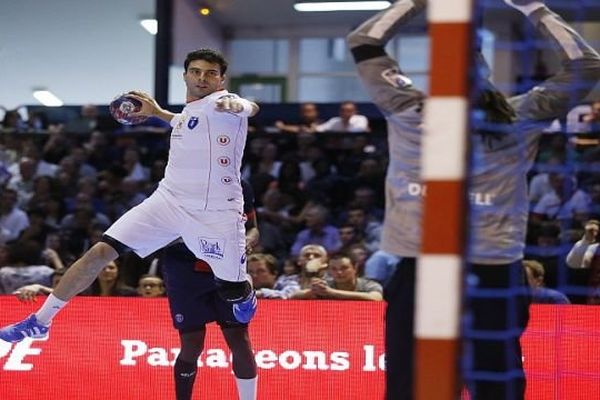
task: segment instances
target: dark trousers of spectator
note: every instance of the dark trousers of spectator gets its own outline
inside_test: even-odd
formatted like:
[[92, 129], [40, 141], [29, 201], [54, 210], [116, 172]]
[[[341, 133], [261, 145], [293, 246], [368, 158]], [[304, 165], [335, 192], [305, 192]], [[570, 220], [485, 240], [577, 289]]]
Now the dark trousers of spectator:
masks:
[[519, 339], [526, 327], [529, 319], [529, 307], [531, 300], [522, 263], [520, 261], [509, 265], [471, 265], [469, 279], [467, 279], [467, 315], [464, 332], [465, 342], [465, 380], [470, 392], [472, 400], [520, 400], [524, 398], [526, 384], [522, 361], [522, 353]]
[[384, 289], [384, 298], [387, 302], [385, 326], [386, 373], [386, 400], [413, 400], [413, 337], [415, 294], [415, 258], [405, 258], [400, 261], [394, 275]]

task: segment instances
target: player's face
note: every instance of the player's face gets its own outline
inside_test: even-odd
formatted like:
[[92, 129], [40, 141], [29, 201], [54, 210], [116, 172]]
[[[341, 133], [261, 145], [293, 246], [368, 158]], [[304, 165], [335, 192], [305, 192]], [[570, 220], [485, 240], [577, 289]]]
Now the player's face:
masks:
[[208, 62], [204, 60], [193, 60], [189, 65], [187, 70], [183, 75], [187, 90], [187, 100], [192, 101], [200, 99], [215, 92], [223, 89], [224, 81], [225, 77], [220, 72], [220, 68], [219, 64]]

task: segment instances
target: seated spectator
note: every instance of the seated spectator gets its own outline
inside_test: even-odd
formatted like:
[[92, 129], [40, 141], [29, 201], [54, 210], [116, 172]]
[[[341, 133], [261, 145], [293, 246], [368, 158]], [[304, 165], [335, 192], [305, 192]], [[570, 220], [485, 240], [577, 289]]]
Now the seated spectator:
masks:
[[275, 121], [275, 127], [285, 133], [314, 133], [320, 122], [318, 109], [315, 103], [303, 103], [300, 105], [299, 116], [299, 122], [287, 124], [282, 121]]
[[252, 283], [256, 291], [257, 298], [288, 299], [291, 295], [300, 290], [298, 275], [283, 275], [277, 279], [277, 261], [272, 255], [259, 253], [248, 256], [248, 272], [252, 279]]
[[311, 284], [314, 279], [324, 279], [327, 269], [327, 265], [328, 255], [326, 249], [320, 245], [309, 244], [303, 247], [300, 252], [297, 262], [300, 269], [299, 282], [301, 290], [294, 293], [291, 297], [293, 299], [315, 299], [316, 297], [310, 289]]
[[21, 232], [29, 226], [29, 219], [26, 213], [17, 207], [17, 193], [14, 189], [4, 188], [0, 197], [0, 244], [2, 244], [15, 240], [20, 236]]
[[358, 244], [362, 244], [362, 237], [358, 234], [354, 225], [347, 223], [343, 223], [338, 229], [341, 245], [339, 252], [344, 253], [348, 253], [352, 245]]
[[46, 286], [39, 284], [33, 284], [27, 285], [17, 289], [13, 292], [20, 301], [27, 303], [31, 302], [35, 302], [38, 295], [48, 295], [52, 293], [54, 289], [58, 284], [66, 271], [66, 269], [58, 269], [53, 272], [51, 280], [51, 287]]
[[[589, 262], [591, 258], [589, 255], [584, 264], [585, 255], [587, 254], [591, 247], [596, 246], [599, 238], [600, 225], [600, 221], [596, 220], [588, 220], [584, 227], [584, 236], [577, 242], [574, 245], [567, 255], [566, 260], [567, 265], [571, 268], [577, 269], [584, 268], [589, 268]], [[588, 254], [593, 254], [594, 250], [593, 248]]]
[[305, 223], [306, 229], [299, 232], [291, 249], [291, 255], [298, 255], [303, 247], [309, 244], [317, 244], [322, 246], [329, 252], [336, 252], [341, 246], [341, 244], [338, 231], [336, 227], [327, 224], [328, 211], [325, 207], [318, 205], [313, 205], [305, 212]]
[[[47, 176], [56, 177], [58, 170], [58, 165], [47, 162], [41, 157], [41, 151], [36, 144], [32, 141], [28, 141], [23, 144], [23, 149], [22, 156], [34, 161], [35, 167], [35, 177], [42, 176]], [[19, 164], [14, 164], [9, 167], [9, 172], [14, 176], [20, 175]]]
[[130, 147], [125, 150], [123, 156], [122, 165], [127, 172], [126, 180], [139, 181], [146, 182], [149, 178], [149, 170], [141, 164], [139, 152], [136, 148]]
[[124, 284], [121, 278], [118, 265], [114, 262], [111, 262], [103, 268], [96, 279], [92, 284], [90, 289], [85, 293], [92, 296], [124, 296], [129, 297], [138, 295], [138, 293], [135, 289]]
[[531, 216], [532, 222], [539, 222], [543, 220], [555, 220], [559, 221], [563, 227], [570, 227], [573, 222], [585, 220], [589, 215], [591, 201], [588, 194], [582, 190], [577, 188], [574, 177], [554, 173], [550, 175], [550, 181], [553, 191], [544, 195], [534, 207]]
[[21, 208], [25, 208], [30, 199], [32, 198], [34, 190], [35, 175], [36, 167], [36, 162], [28, 157], [22, 157], [20, 160], [18, 165], [19, 169], [19, 173], [10, 179], [7, 187], [16, 191], [18, 198], [18, 206]]
[[362, 239], [365, 245], [370, 252], [374, 252], [379, 249], [383, 227], [381, 223], [370, 218], [365, 209], [361, 206], [354, 203], [349, 205], [347, 212], [347, 223], [355, 227], [357, 233]]
[[316, 127], [316, 132], [366, 132], [370, 131], [368, 119], [364, 116], [357, 113], [357, 106], [352, 102], [348, 101], [340, 104], [339, 116], [332, 118]]
[[370, 252], [367, 248], [364, 243], [358, 243], [351, 246], [347, 252], [341, 254], [347, 254], [356, 268], [358, 276], [364, 276], [365, 266], [366, 260], [369, 258]]
[[161, 297], [165, 295], [165, 288], [163, 280], [159, 276], [149, 274], [145, 274], [140, 277], [137, 288], [137, 293], [142, 297], [146, 298], [150, 298]]
[[21, 116], [21, 114], [16, 110], [8, 110], [4, 115], [1, 125], [3, 131], [8, 132], [24, 132], [27, 128], [26, 123]]
[[15, 242], [14, 244], [8, 246], [8, 266], [0, 268], [0, 294], [12, 294], [16, 289], [29, 284], [40, 284], [48, 287], [51, 283], [51, 279], [54, 269], [46, 265], [43, 265], [41, 261], [41, 247], [35, 242], [31, 241]]
[[382, 250], [378, 250], [368, 258], [365, 264], [365, 278], [371, 279], [377, 281], [384, 287], [387, 285], [394, 273], [400, 261], [400, 257], [386, 252]]
[[531, 288], [532, 299], [532, 303], [543, 304], [570, 304], [570, 302], [566, 296], [557, 290], [546, 288], [544, 279], [545, 271], [544, 267], [540, 262], [533, 260], [523, 260], [523, 265], [526, 271], [528, 283]]
[[329, 260], [328, 270], [330, 278], [323, 279], [315, 278], [311, 283], [310, 290], [316, 298], [325, 299], [350, 300], [370, 300], [379, 301], [383, 300], [383, 289], [379, 283], [358, 276], [358, 272], [356, 266], [348, 256], [340, 254], [332, 256]]
[[20, 241], [25, 240], [23, 241], [32, 240], [41, 244], [46, 243], [47, 235], [56, 231], [50, 224], [46, 223], [45, 218], [45, 213], [43, 209], [38, 208], [34, 208], [28, 212], [29, 226], [22, 231], [19, 237]]
[[278, 156], [278, 147], [273, 143], [267, 142], [261, 150], [258, 160], [252, 163], [247, 164], [242, 170], [242, 178], [245, 180], [250, 180], [252, 176], [264, 174], [272, 177], [276, 179], [279, 177], [282, 162], [277, 160]]

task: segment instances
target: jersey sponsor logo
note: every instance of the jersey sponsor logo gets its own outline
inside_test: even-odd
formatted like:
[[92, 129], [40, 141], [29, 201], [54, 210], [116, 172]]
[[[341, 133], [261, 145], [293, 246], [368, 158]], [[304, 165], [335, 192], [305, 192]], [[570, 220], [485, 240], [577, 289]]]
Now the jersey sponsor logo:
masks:
[[181, 323], [184, 321], [184, 316], [181, 314], [179, 313], [175, 315], [175, 318], [176, 322]]
[[231, 161], [230, 162], [230, 158], [226, 156], [222, 156], [217, 159], [219, 165], [223, 167], [225, 167], [229, 165]]
[[226, 185], [232, 184], [233, 182], [233, 178], [229, 176], [226, 176], [221, 178], [221, 182]]
[[[470, 204], [477, 206], [495, 206], [495, 201], [496, 195], [491, 193], [477, 192], [470, 192], [468, 193]], [[425, 197], [427, 193], [427, 186], [423, 184], [413, 182], [409, 182], [407, 186], [407, 191], [410, 197]]]
[[224, 255], [224, 240], [220, 239], [212, 238], [199, 238], [200, 247], [201, 253], [205, 256], [209, 258], [218, 259], [223, 259]]
[[198, 117], [191, 117], [187, 125], [190, 130], [194, 129], [197, 125], [198, 125], [199, 121]]
[[229, 136], [225, 135], [219, 135], [217, 138], [217, 143], [220, 145], [225, 146], [229, 144], [230, 143], [230, 139]]
[[397, 68], [391, 68], [384, 70], [381, 74], [382, 78], [393, 86], [397, 88], [404, 88], [412, 86], [412, 81], [407, 77], [401, 74]]

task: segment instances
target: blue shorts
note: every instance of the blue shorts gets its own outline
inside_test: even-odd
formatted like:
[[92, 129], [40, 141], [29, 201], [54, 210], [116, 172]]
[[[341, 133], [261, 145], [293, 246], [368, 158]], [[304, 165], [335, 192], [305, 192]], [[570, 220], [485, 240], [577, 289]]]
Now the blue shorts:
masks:
[[233, 315], [232, 306], [218, 295], [213, 273], [207, 263], [197, 259], [191, 251], [181, 242], [163, 249], [163, 258], [162, 270], [174, 328], [182, 332], [189, 332], [203, 329], [207, 323], [216, 322], [222, 327], [242, 326], [247, 325], [238, 323]]

